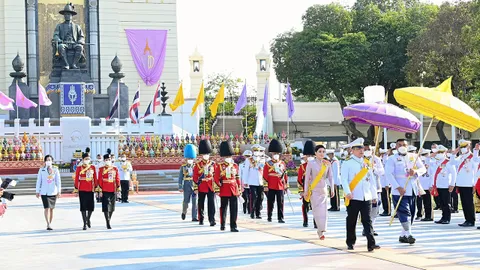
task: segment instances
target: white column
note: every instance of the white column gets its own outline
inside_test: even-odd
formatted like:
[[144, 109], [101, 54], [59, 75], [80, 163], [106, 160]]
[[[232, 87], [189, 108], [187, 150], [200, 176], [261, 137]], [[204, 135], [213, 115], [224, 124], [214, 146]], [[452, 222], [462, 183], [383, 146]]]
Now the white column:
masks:
[[37, 0], [28, 0], [27, 3], [27, 53], [27, 70], [28, 84], [30, 87], [30, 94], [37, 94], [38, 90], [37, 65], [37, 39], [36, 16], [36, 10]]

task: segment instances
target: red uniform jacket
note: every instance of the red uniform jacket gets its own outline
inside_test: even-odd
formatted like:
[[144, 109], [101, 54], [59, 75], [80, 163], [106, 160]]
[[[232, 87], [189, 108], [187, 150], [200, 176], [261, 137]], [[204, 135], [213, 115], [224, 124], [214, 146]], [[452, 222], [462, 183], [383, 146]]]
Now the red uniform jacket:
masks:
[[220, 197], [225, 197], [238, 196], [240, 195], [239, 188], [241, 184], [239, 176], [239, 169], [237, 164], [232, 164], [225, 162], [216, 164], [215, 169], [215, 175], [214, 177], [216, 185], [220, 187], [220, 194], [219, 192]]
[[98, 185], [102, 191], [100, 192], [116, 192], [120, 185], [120, 178], [118, 170], [118, 168], [114, 166], [108, 167], [104, 167], [99, 168]]
[[[273, 161], [269, 161], [265, 164], [264, 168], [263, 173], [264, 180], [268, 183], [268, 189], [277, 190], [283, 190], [287, 188], [288, 188], [288, 177], [286, 173], [286, 166], [284, 162], [282, 161], [276, 162], [278, 163], [273, 163]], [[278, 173], [275, 169], [276, 165], [279, 169]]]
[[298, 191], [299, 193], [304, 192], [304, 185], [305, 175], [306, 171], [307, 163], [303, 163], [305, 164], [301, 164], [298, 170], [298, 177], [297, 181], [298, 187]]
[[95, 166], [91, 165], [83, 165], [78, 167], [77, 166], [76, 173], [74, 183], [74, 187], [79, 191], [93, 192], [95, 187], [97, 186], [97, 177], [96, 170]]
[[[194, 167], [193, 174], [193, 181], [195, 182], [194, 189], [196, 189], [200, 192], [204, 193], [208, 193], [210, 191], [215, 191], [213, 183], [214, 179], [215, 167], [215, 162], [210, 160], [206, 161], [207, 160], [203, 160], [196, 162]], [[208, 171], [203, 171], [206, 169]], [[196, 188], [197, 186], [199, 184], [198, 188]]]

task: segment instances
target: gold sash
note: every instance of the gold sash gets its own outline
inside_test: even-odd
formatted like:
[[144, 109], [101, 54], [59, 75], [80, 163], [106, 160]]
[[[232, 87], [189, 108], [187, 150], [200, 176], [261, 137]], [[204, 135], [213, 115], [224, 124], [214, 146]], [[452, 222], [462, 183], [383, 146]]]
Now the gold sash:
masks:
[[[361, 169], [355, 176], [350, 184], [349, 183], [350, 192], [353, 193], [353, 191], [359, 183], [366, 175], [368, 172], [370, 163], [369, 163], [367, 159], [364, 160], [364, 161], [368, 166]], [[351, 200], [345, 197], [345, 206], [348, 206]]]
[[309, 190], [306, 196], [305, 197], [305, 201], [310, 202], [310, 199], [312, 195], [312, 191], [321, 180], [326, 171], [327, 167], [322, 161], [322, 167], [320, 171], [315, 178], [309, 185]]

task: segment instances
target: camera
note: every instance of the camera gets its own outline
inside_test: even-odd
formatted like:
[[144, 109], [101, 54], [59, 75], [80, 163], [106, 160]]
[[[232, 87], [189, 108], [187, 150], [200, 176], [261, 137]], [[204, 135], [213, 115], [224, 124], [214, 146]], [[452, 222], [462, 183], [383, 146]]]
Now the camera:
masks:
[[[9, 178], [4, 179], [0, 185], [0, 189], [1, 187], [4, 191], [3, 192], [2, 198], [7, 199], [5, 200], [11, 201], [15, 198], [14, 197], [15, 194], [5, 191], [8, 187], [13, 186], [13, 187], [16, 186], [16, 181]], [[0, 180], [1, 182], [1, 177]]]

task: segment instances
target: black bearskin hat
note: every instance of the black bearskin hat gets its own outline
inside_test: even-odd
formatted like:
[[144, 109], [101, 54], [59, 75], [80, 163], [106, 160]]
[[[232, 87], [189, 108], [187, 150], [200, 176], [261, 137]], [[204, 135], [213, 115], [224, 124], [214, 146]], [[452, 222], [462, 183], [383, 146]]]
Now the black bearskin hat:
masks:
[[308, 140], [307, 142], [306, 140], [303, 150], [303, 155], [307, 155], [314, 156], [315, 154], [315, 149], [316, 145], [314, 141]]
[[201, 140], [199, 144], [199, 155], [204, 155], [212, 153], [212, 148], [211, 144], [209, 140]]
[[223, 157], [227, 157], [232, 156], [234, 155], [234, 151], [233, 147], [231, 143], [227, 141], [222, 141], [220, 145], [220, 156]]
[[281, 143], [277, 140], [276, 139], [272, 139], [270, 143], [268, 148], [268, 152], [273, 153], [279, 153], [279, 154], [283, 153], [283, 147]]
[[85, 151], [82, 155], [82, 159], [85, 159], [86, 157], [90, 157], [90, 149], [88, 146]]

